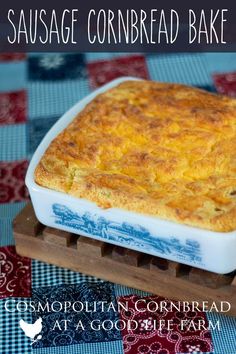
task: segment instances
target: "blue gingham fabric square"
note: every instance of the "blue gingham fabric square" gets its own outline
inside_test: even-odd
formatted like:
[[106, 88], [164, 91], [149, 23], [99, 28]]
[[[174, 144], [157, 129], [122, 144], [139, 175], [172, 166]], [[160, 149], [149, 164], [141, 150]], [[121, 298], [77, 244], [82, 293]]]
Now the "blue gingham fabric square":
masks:
[[60, 80], [71, 79], [86, 78], [86, 69], [85, 64], [84, 55], [79, 53], [68, 54], [64, 53], [45, 53], [43, 54], [37, 55], [29, 57], [28, 62], [28, 76], [29, 80]]
[[59, 267], [36, 260], [32, 260], [32, 287], [35, 288], [60, 285], [63, 284], [73, 284], [88, 283], [93, 283], [104, 282], [96, 277], [86, 275], [78, 272], [74, 272], [68, 269], [63, 268]]
[[108, 342], [90, 343], [86, 343], [74, 345], [66, 346], [55, 347], [45, 348], [37, 348], [33, 350], [33, 354], [124, 354], [123, 348], [123, 344], [121, 340], [117, 340], [115, 341]]
[[117, 284], [114, 284], [114, 290], [115, 294], [118, 298], [120, 296], [133, 295], [137, 295], [141, 297], [146, 296], [150, 296], [151, 294], [147, 292], [140, 290], [136, 289], [121, 285]]
[[26, 124], [17, 124], [13, 125], [9, 125], [1, 126], [0, 131], [0, 161], [14, 161], [23, 159], [27, 156], [26, 147]]
[[84, 97], [89, 94], [90, 90], [89, 87], [89, 83], [87, 79], [80, 79], [76, 80], [67, 80], [58, 82], [52, 81], [43, 82], [37, 81], [28, 83], [28, 96], [29, 100], [28, 113], [29, 119], [37, 119], [40, 117], [51, 117], [55, 116], [59, 117], [63, 114], [76, 103]]
[[13, 204], [5, 203], [0, 204], [0, 215], [1, 219], [10, 219], [12, 220], [23, 208], [26, 204], [26, 202], [18, 202]]
[[55, 123], [58, 119], [58, 117], [46, 117], [44, 118], [40, 118], [28, 121], [27, 126], [27, 153], [29, 154], [33, 154], [36, 149], [41, 141], [48, 131]]
[[13, 204], [6, 203], [0, 204], [0, 247], [2, 247], [15, 244], [15, 242], [13, 234], [12, 222], [15, 217], [25, 205], [27, 203], [25, 202], [19, 202], [17, 203], [11, 203]]
[[5, 92], [16, 91], [24, 89], [26, 84], [27, 74], [27, 69], [26, 71], [27, 66], [26, 61], [15, 61], [11, 62], [1, 62], [0, 65], [0, 76], [1, 80], [0, 85], [0, 92]]
[[159, 55], [150, 55], [146, 57], [147, 64], [151, 80], [157, 80], [155, 81], [170, 82], [181, 83], [189, 85], [202, 86], [200, 87], [209, 86], [213, 86], [212, 80], [207, 71], [206, 66], [205, 57], [201, 54], [196, 53], [192, 54], [184, 53], [179, 54]]
[[236, 54], [235, 52], [227, 53], [217, 53], [211, 52], [213, 53], [208, 52], [210, 53], [202, 53], [203, 58], [204, 56], [206, 66], [205, 69], [206, 70], [209, 77], [212, 77], [213, 74], [223, 72], [231, 72], [236, 70]]
[[0, 247], [2, 247], [10, 245], [14, 245], [15, 243], [14, 236], [13, 238], [12, 220], [8, 219], [0, 219]]
[[[37, 310], [37, 317], [34, 311], [33, 316], [34, 321], [41, 316], [43, 327], [41, 332], [42, 338], [33, 345], [34, 348], [45, 347], [54, 347], [85, 343], [108, 342], [121, 339], [120, 331], [114, 325], [111, 329], [107, 330], [101, 326], [101, 323], [109, 322], [111, 324], [118, 320], [117, 310], [110, 309], [109, 304], [112, 303], [116, 307], [116, 301], [112, 284], [107, 282], [101, 283], [86, 283], [70, 285], [63, 285], [38, 288], [33, 290], [33, 299], [34, 305]], [[65, 320], [67, 322], [65, 327]]]
[[208, 312], [207, 315], [208, 320], [211, 320], [215, 324], [218, 320], [220, 323], [220, 331], [218, 330], [212, 330], [211, 333], [213, 341], [214, 347], [214, 354], [225, 354], [223, 353], [231, 354], [235, 354], [236, 352], [236, 317], [231, 317], [216, 313], [212, 312]]
[[[30, 299], [28, 298], [13, 298], [9, 299], [4, 299], [0, 300], [0, 337], [0, 342], [1, 346], [0, 353], [3, 354], [30, 354], [32, 350], [30, 340], [24, 333], [20, 327], [19, 322], [22, 319], [28, 323], [32, 323], [32, 317], [29, 311], [24, 311], [25, 307], [28, 307]], [[16, 310], [16, 305], [21, 302], [19, 308], [22, 312]], [[6, 309], [6, 305], [9, 310], [14, 312], [8, 312]]]
[[90, 62], [102, 60], [106, 60], [113, 59], [119, 57], [131, 55], [139, 54], [141, 53], [117, 52], [87, 52], [89, 53], [85, 53], [86, 61], [87, 63]]

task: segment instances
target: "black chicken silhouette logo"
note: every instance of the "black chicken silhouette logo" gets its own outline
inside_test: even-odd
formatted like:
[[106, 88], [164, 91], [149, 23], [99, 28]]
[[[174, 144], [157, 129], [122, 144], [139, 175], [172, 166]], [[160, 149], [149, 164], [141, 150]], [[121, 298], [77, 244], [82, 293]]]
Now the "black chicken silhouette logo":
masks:
[[42, 318], [40, 317], [32, 324], [25, 322], [22, 318], [19, 322], [21, 328], [25, 334], [25, 335], [31, 339], [31, 345], [33, 344], [42, 338], [42, 336], [40, 333], [42, 330]]

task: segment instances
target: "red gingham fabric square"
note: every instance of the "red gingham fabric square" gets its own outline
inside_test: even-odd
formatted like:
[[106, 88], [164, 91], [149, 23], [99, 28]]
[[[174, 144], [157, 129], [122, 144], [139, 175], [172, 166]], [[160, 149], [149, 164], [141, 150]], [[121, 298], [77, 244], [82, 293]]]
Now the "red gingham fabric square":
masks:
[[18, 202], [28, 199], [28, 192], [26, 187], [24, 181], [25, 176], [28, 165], [28, 161], [24, 160], [23, 161], [9, 162], [0, 162], [0, 203]]
[[0, 93], [0, 124], [9, 124], [22, 123], [26, 121], [27, 113], [26, 115], [27, 107], [27, 97], [25, 89], [20, 91], [13, 92], [7, 93]]
[[6, 53], [0, 53], [0, 61], [16, 61], [25, 60], [26, 58], [26, 54], [24, 53], [8, 53], [4, 52]]
[[227, 73], [217, 74], [213, 75], [213, 79], [217, 90], [219, 93], [227, 95], [232, 97], [236, 97], [236, 72], [230, 72], [232, 73]]
[[[122, 308], [120, 311], [120, 319], [126, 323], [126, 327], [122, 325], [122, 334], [124, 353], [127, 354], [168, 354], [185, 353], [208, 352], [213, 351], [213, 347], [210, 330], [199, 329], [198, 326], [199, 321], [204, 321], [205, 327], [209, 326], [204, 312], [178, 311], [170, 307], [171, 301], [158, 296], [145, 297], [141, 298], [133, 295], [118, 297], [118, 301], [128, 308], [128, 310]], [[160, 305], [161, 301], [166, 303], [166, 309], [161, 309]], [[193, 322], [183, 322], [185, 321], [194, 321], [195, 325], [189, 324]], [[168, 325], [172, 327], [168, 330]], [[176, 304], [177, 302], [172, 302]]]
[[8, 297], [31, 297], [31, 260], [28, 258], [19, 256], [16, 252], [15, 246], [9, 246], [5, 247], [1, 247], [0, 250], [0, 299]]
[[109, 60], [100, 61], [92, 62], [88, 63], [87, 68], [88, 68], [89, 78], [90, 84], [92, 88], [96, 88], [101, 86], [117, 78], [124, 76], [132, 76], [145, 79], [148, 79], [149, 77], [148, 71], [144, 55], [131, 55], [133, 56], [122, 57]]

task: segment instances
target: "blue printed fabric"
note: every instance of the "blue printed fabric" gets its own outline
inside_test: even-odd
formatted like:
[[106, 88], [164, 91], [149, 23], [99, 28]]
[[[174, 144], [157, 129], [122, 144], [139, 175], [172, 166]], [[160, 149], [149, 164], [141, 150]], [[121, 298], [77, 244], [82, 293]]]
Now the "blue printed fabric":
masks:
[[[42, 339], [35, 344], [33, 348], [46, 347], [64, 346], [66, 345], [88, 343], [107, 342], [121, 339], [120, 331], [115, 328], [107, 331], [99, 326], [104, 321], [110, 321], [114, 322], [118, 320], [117, 310], [111, 309], [108, 307], [111, 302], [116, 307], [116, 300], [114, 293], [113, 285], [107, 282], [101, 283], [94, 283], [85, 283], [69, 285], [63, 285], [52, 287], [43, 287], [33, 290], [33, 300], [37, 309], [39, 303], [44, 307], [47, 303], [52, 312], [34, 312], [33, 321], [37, 320], [38, 317], [42, 317], [44, 324], [42, 335]], [[64, 312], [61, 311], [62, 305], [64, 309], [65, 302], [77, 305], [73, 307], [68, 306]], [[65, 321], [68, 321], [66, 329], [65, 328]], [[104, 302], [103, 307], [100, 302]]]
[[48, 53], [50, 54], [36, 55], [30, 57], [28, 61], [29, 69], [29, 80], [58, 80], [73, 79], [86, 78], [86, 72], [85, 59], [83, 54], [76, 54]]

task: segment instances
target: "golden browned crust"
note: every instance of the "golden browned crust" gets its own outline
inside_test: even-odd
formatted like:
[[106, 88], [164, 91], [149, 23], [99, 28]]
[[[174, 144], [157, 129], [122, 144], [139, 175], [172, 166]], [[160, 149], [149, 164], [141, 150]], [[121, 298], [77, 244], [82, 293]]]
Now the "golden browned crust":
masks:
[[165, 219], [210, 230], [228, 232], [236, 229], [236, 100], [182, 85], [159, 83], [148, 81], [128, 81], [96, 97], [50, 145], [35, 171], [35, 180], [40, 185], [93, 201], [103, 208], [115, 207], [155, 216]]

